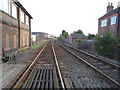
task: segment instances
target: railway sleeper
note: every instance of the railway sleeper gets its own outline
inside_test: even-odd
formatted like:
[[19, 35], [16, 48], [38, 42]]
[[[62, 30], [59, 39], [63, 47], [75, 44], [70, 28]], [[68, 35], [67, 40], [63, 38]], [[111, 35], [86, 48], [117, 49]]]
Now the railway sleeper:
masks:
[[56, 88], [57, 86], [54, 74], [55, 72], [54, 73], [53, 68], [49, 67], [41, 67], [33, 69], [32, 73], [31, 74], [25, 83], [26, 83], [24, 87], [25, 88], [35, 88], [33, 89], [41, 88], [45, 88], [43, 89], [48, 88]]

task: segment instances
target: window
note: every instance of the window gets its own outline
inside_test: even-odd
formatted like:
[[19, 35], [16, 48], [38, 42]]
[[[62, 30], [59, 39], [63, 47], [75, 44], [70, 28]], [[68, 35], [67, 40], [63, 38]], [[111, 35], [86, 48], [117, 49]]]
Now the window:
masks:
[[11, 0], [0, 0], [0, 9], [5, 12], [9, 14], [11, 14], [11, 13], [10, 10], [11, 12], [10, 8]]
[[8, 0], [2, 0], [2, 7], [3, 5], [2, 10], [5, 11], [7, 14], [8, 12]]
[[17, 8], [13, 3], [12, 6], [12, 16], [17, 19]]
[[10, 14], [10, 0], [3, 0], [1, 1], [0, 2], [1, 4], [2, 2], [2, 6], [0, 8], [2, 8], [3, 11], [9, 14]]
[[103, 20], [101, 22], [101, 27], [107, 26], [107, 19]]
[[114, 17], [111, 17], [111, 21], [110, 25], [116, 24], [116, 16], [112, 16]]
[[26, 14], [26, 24], [29, 25], [29, 18]]
[[25, 20], [24, 13], [21, 11], [21, 20], [24, 24]]

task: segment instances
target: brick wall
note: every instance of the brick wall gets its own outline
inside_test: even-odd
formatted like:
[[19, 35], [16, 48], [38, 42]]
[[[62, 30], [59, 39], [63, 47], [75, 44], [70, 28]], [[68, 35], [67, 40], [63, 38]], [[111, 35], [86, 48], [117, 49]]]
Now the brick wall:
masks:
[[[0, 11], [2, 14], [2, 18], [0, 20], [2, 20], [2, 48], [5, 48], [7, 52], [8, 51], [12, 49], [18, 48], [19, 36], [18, 37], [19, 32], [17, 31], [19, 31], [18, 26], [18, 20], [5, 13], [1, 11]], [[28, 46], [29, 44], [29, 26], [28, 26], [25, 24], [21, 22], [20, 25], [20, 47]]]
[[[4, 48], [5, 48], [6, 51], [8, 51], [12, 49], [21, 48], [22, 47], [29, 46], [30, 40], [30, 33], [29, 29], [30, 31], [30, 26], [26, 25], [25, 23], [19, 22], [19, 20], [15, 18], [0, 10], [0, 16], [1, 14], [0, 18], [1, 24], [0, 26], [2, 26], [2, 30], [1, 28], [0, 32], [1, 30], [0, 37], [1, 35], [0, 40], [0, 46], [1, 44], [0, 49], [0, 55], [1, 53], [1, 49]], [[20, 25], [20, 33], [19, 32], [19, 26], [17, 25]], [[19, 46], [19, 40], [20, 42], [20, 48]], [[19, 39], [19, 34], [20, 34], [20, 38]]]
[[[119, 16], [117, 15], [119, 14], [115, 13], [113, 14], [112, 15], [101, 18], [98, 23], [98, 35], [104, 35], [107, 30], [108, 30], [115, 33], [117, 32], [117, 24], [118, 24], [116, 20], [116, 24], [112, 25], [110, 25], [110, 18], [114, 16]], [[101, 27], [101, 21], [107, 19], [107, 26], [103, 27]]]
[[20, 46], [22, 47], [30, 45], [29, 44], [29, 31], [28, 31], [21, 29], [20, 32], [21, 33], [20, 38]]
[[[13, 49], [18, 48], [18, 20], [3, 12], [2, 13], [2, 48], [5, 48], [6, 51]], [[15, 37], [16, 35], [16, 41], [15, 39], [14, 35]]]

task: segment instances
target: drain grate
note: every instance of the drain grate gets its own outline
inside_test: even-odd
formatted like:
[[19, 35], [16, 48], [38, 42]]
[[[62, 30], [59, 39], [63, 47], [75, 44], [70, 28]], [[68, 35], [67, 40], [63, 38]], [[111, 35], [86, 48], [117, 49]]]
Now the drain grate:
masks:
[[31, 74], [25, 83], [24, 88], [57, 88], [56, 80], [55, 76], [56, 78], [55, 73], [52, 67], [41, 67], [39, 68], [34, 68], [32, 72], [31, 73]]
[[79, 82], [77, 77], [73, 76], [75, 77], [71, 76], [66, 76], [65, 78], [64, 76], [64, 80], [65, 82], [66, 88], [82, 88], [83, 87], [82, 83]]

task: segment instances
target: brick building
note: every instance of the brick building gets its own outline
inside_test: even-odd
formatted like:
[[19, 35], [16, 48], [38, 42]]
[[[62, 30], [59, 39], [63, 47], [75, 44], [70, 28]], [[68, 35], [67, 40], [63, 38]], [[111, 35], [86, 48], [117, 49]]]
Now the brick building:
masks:
[[119, 31], [120, 27], [120, 23], [119, 25], [120, 19], [120, 15], [117, 13], [120, 13], [120, 7], [119, 7], [115, 9], [112, 8], [114, 8], [112, 4], [113, 3], [108, 3], [107, 10], [106, 14], [104, 15], [98, 19], [98, 35], [100, 36], [104, 35], [107, 30], [108, 30], [115, 33], [116, 35], [120, 35], [120, 31], [119, 33], [120, 29]]
[[70, 33], [69, 41], [73, 42], [77, 42], [79, 40], [77, 39], [85, 40], [88, 38], [83, 34], [73, 33], [71, 35]]
[[15, 0], [0, 0], [0, 29], [1, 27], [0, 32], [0, 55], [1, 53], [2, 48], [6, 49], [4, 50], [7, 51], [14, 50], [19, 48], [28, 47], [31, 45], [31, 21], [32, 17], [21, 4], [19, 1]]
[[32, 35], [36, 35], [36, 42], [40, 42], [41, 40], [48, 39], [49, 34], [42, 32], [32, 32]]

